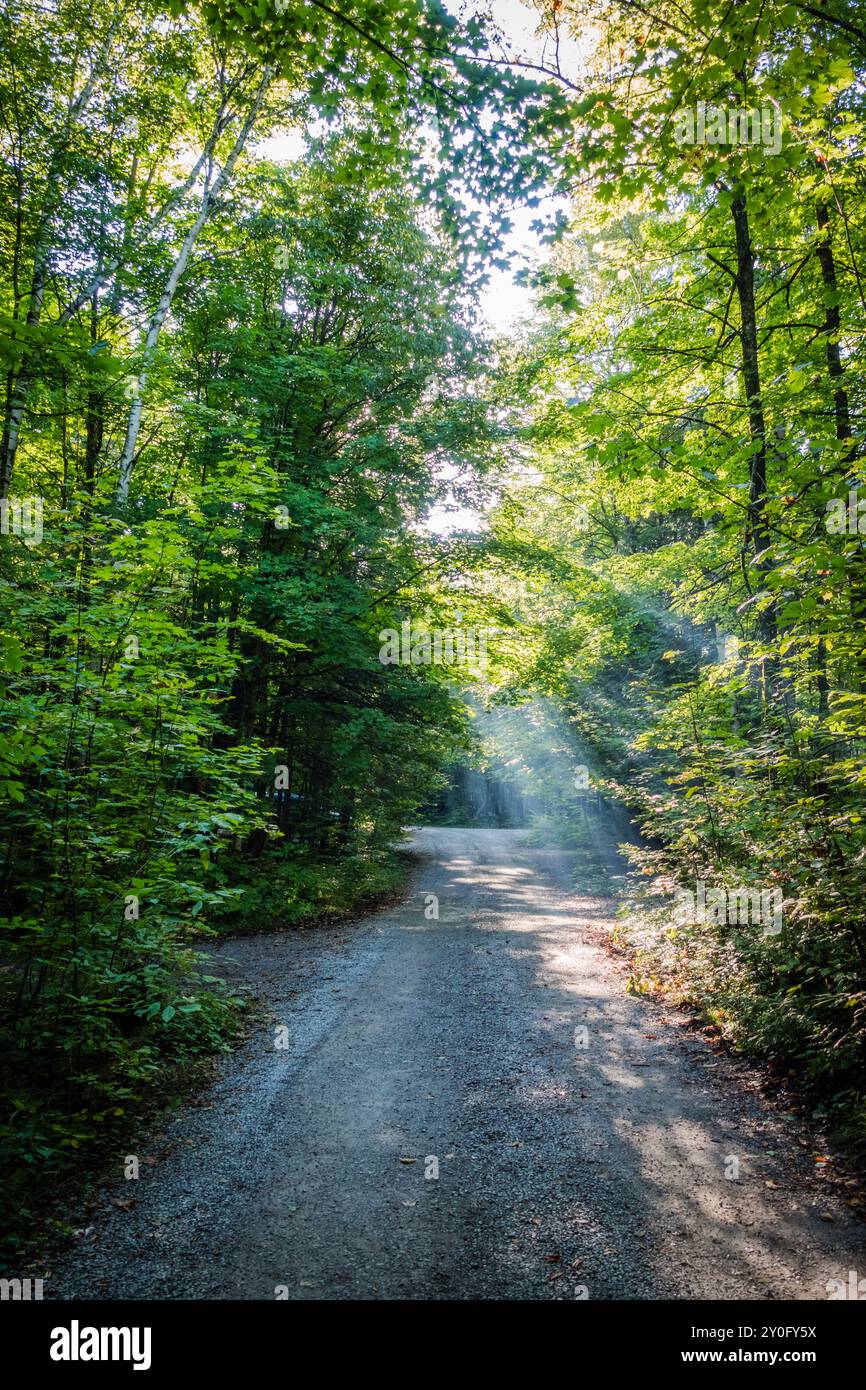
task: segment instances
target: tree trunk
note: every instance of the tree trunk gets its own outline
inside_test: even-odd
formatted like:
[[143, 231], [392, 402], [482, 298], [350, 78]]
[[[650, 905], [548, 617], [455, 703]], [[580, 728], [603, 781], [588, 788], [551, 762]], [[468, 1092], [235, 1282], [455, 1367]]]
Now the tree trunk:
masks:
[[[98, 54], [94, 60], [89, 76], [80, 93], [69, 104], [60, 139], [52, 153], [46, 173], [46, 192], [35, 240], [34, 259], [26, 322], [28, 340], [41, 320], [51, 247], [51, 229], [53, 217], [63, 193], [60, 177], [61, 162], [76, 124], [86, 111], [99, 78], [105, 67], [118, 30], [122, 10], [119, 6], [115, 11]], [[32, 342], [25, 341], [21, 364], [11, 383], [0, 442], [0, 499], [8, 496], [15, 464], [24, 414], [35, 372], [34, 349]]]
[[[767, 490], [767, 450], [766, 427], [760, 383], [754, 284], [754, 259], [745, 193], [739, 186], [731, 205], [735, 230], [737, 263], [736, 285], [740, 312], [740, 335], [743, 378], [747, 401], [750, 433], [754, 448], [750, 466], [749, 514], [749, 531], [756, 567], [763, 580], [770, 568], [768, 550], [770, 537], [766, 514]], [[761, 638], [769, 642], [777, 635], [774, 605], [761, 610], [758, 616], [758, 627]]]
[[206, 183], [199, 212], [185, 237], [168, 277], [158, 304], [149, 324], [142, 351], [142, 363], [135, 396], [130, 406], [125, 439], [118, 466], [117, 502], [121, 507], [127, 503], [130, 480], [136, 457], [136, 445], [142, 419], [145, 393], [154, 356], [162, 329], [177, 288], [199, 236], [220, 194], [227, 185], [237, 161], [261, 108], [272, 78], [271, 69], [266, 69], [232, 148], [213, 184]]

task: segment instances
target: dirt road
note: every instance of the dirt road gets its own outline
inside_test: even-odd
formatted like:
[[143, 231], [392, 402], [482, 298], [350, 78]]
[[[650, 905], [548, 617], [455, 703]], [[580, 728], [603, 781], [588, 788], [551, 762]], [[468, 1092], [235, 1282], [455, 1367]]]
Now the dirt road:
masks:
[[592, 931], [611, 915], [609, 902], [574, 893], [565, 856], [528, 848], [516, 831], [423, 829], [413, 837], [422, 857], [408, 901], [354, 925], [228, 942], [218, 952], [229, 974], [252, 985], [284, 1032], [264, 1028], [224, 1064], [218, 1085], [168, 1123], [136, 1182], [119, 1180], [89, 1232], [54, 1266], [47, 1294], [58, 1297], [309, 1299], [656, 1299], [827, 1299], [826, 1282], [866, 1268], [864, 1229], [816, 1176], [812, 1152], [797, 1142], [797, 1126], [744, 1088], [735, 1065], [625, 991], [622, 969], [592, 942]]

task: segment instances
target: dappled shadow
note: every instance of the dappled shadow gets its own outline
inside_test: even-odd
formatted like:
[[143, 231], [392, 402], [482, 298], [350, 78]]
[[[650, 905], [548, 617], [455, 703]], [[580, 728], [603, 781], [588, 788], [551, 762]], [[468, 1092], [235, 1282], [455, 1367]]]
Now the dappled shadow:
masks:
[[[782, 1123], [739, 1087], [722, 1060], [624, 990], [624, 974], [593, 941], [611, 920], [612, 901], [574, 891], [569, 856], [533, 849], [519, 831], [421, 829], [413, 839], [420, 856], [408, 899], [353, 924], [230, 942], [232, 978], [247, 983], [271, 1008], [241, 1052], [226, 1060], [218, 1083], [167, 1125], [166, 1143], [128, 1201], [128, 1185], [107, 1196], [92, 1242], [57, 1261], [51, 1289], [61, 1296], [271, 1298], [278, 1286], [291, 1298], [508, 1299], [823, 1298], [827, 1280], [866, 1266], [861, 1230], [837, 1204], [817, 1199]], [[739, 1162], [739, 1180], [726, 1178], [732, 1157]]]
[[[524, 1133], [541, 1136], [545, 1163], [564, 1158], [568, 1170], [546, 1192], [558, 1211], [534, 1211], [540, 1236], [559, 1241], [557, 1268], [571, 1260], [573, 1281], [593, 1284], [596, 1297], [826, 1297], [825, 1281], [845, 1274], [853, 1248], [864, 1261], [862, 1228], [842, 1209], [830, 1229], [828, 1205], [780, 1118], [739, 1088], [733, 1073], [700, 1041], [687, 1038], [654, 1009], [625, 993], [625, 976], [592, 943], [591, 929], [612, 921], [611, 900], [582, 895], [570, 885], [570, 856], [533, 850], [514, 832], [426, 831], [418, 836], [442, 867], [442, 893], [449, 902], [464, 893], [472, 904], [462, 929], [486, 942], [497, 941], [484, 967], [487, 987], [497, 990], [496, 972], [506, 960], [512, 968], [491, 1042], [497, 1052], [508, 1037], [515, 1078], [507, 1097], [480, 1087], [467, 1104], [505, 1133], [511, 1154], [487, 1155], [488, 1180], [507, 1202], [510, 1182], [518, 1199]], [[504, 1244], [492, 1230], [498, 1257], [510, 1265], [527, 1253]], [[478, 852], [448, 854], [449, 839], [463, 833]], [[586, 1029], [586, 1047], [576, 1046], [574, 1029]]]

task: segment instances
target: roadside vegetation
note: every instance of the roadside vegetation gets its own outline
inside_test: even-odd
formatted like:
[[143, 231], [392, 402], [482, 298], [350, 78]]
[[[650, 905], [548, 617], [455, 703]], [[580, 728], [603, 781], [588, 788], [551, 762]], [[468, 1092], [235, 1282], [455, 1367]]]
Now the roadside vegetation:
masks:
[[[126, 1135], [158, 1085], [232, 1044], [244, 1005], [201, 965], [199, 948], [215, 936], [347, 915], [399, 888], [401, 833], [421, 815], [515, 825], [536, 815], [535, 836], [578, 843], [594, 805], [633, 867], [623, 934], [635, 957], [635, 988], [689, 1000], [734, 1045], [785, 1064], [856, 1144], [866, 1136], [866, 770], [866, 494], [862, 499], [866, 34], [855, 6], [744, 2], [728, 8], [538, 0], [544, 59], [523, 63], [484, 16], [455, 21], [435, 4], [360, 0], [345, 11], [307, 5], [10, 3], [3, 5], [0, 81], [3, 407], [0, 593], [2, 943], [0, 947], [0, 1174], [13, 1256], [37, 1188]], [[486, 273], [507, 267], [509, 215], [521, 203], [538, 208], [533, 314], [505, 341], [495, 341], [477, 312]], [[489, 633], [482, 670], [383, 657], [383, 632]], [[701, 892], [773, 894], [784, 924], [677, 911]], [[478, 527], [455, 533], [428, 520], [448, 505], [475, 510]]]

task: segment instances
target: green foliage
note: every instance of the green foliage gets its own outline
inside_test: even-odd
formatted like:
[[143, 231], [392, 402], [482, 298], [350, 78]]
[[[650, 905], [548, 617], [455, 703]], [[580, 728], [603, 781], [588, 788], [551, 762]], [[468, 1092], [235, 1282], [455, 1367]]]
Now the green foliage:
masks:
[[[650, 895], [631, 916], [636, 989], [668, 987], [705, 1010], [731, 1040], [775, 1058], [861, 1114], [864, 1089], [866, 574], [862, 524], [864, 52], [859, 32], [841, 13], [746, 0], [721, 14], [702, 0], [678, 8], [569, 0], [541, 20], [595, 35], [577, 79], [504, 53], [489, 22], [412, 0], [341, 7], [225, 1], [36, 9], [15, 0], [4, 14], [0, 244], [9, 269], [0, 300], [0, 351], [5, 383], [0, 480], [6, 498], [0, 564], [0, 792], [2, 1173], [12, 1209], [79, 1154], [121, 1141], [157, 1084], [224, 1046], [243, 1006], [198, 964], [213, 934], [347, 914], [398, 884], [401, 829], [442, 791], [445, 769], [468, 756], [518, 800], [546, 806], [537, 839], [568, 838], [583, 855], [601, 794], [629, 808], [645, 835], [631, 858]], [[522, 340], [493, 355], [476, 330], [468, 287], [504, 260], [510, 202], [569, 192], [560, 243], [537, 273], [539, 312]], [[382, 664], [382, 631], [450, 626], [493, 627], [485, 716], [446, 667]], [[673, 920], [673, 897], [698, 881], [717, 889], [773, 889], [785, 901], [779, 935]], [[682, 111], [698, 104], [782, 111], [780, 143], [675, 139]], [[447, 498], [492, 513], [489, 535], [447, 540], [424, 527], [429, 510]], [[303, 158], [273, 159], [263, 139], [304, 129]]]
[[[47, 22], [15, 5], [0, 73], [0, 105], [17, 153], [1, 167], [6, 196], [0, 232], [11, 270], [0, 304], [7, 383], [1, 465], [11, 504], [0, 553], [0, 873], [5, 914], [0, 922], [0, 1167], [11, 1212], [26, 1205], [46, 1174], [125, 1140], [153, 1094], [234, 1036], [243, 1007], [217, 980], [201, 976], [200, 953], [212, 935], [345, 915], [395, 889], [402, 873], [396, 843], [464, 736], [466, 716], [446, 668], [382, 665], [380, 631], [403, 623], [448, 623], [457, 607], [461, 547], [427, 533], [422, 520], [448, 489], [442, 477], [459, 462], [458, 500], [479, 502], [499, 441], [485, 400], [486, 359], [459, 276], [454, 220], [419, 211], [413, 160], [424, 143], [407, 122], [418, 103], [393, 104], [395, 73], [378, 48], [304, 6], [304, 44], [284, 42], [300, 12], [284, 15], [272, 70], [249, 58], [262, 33], [231, 34], [229, 7], [152, 6], [137, 14], [56, 6]], [[253, 142], [325, 106], [349, 44], [355, 65], [341, 75], [346, 107], [295, 162], [273, 162]], [[40, 499], [42, 535], [15, 523], [15, 499]], [[393, 38], [412, 46], [449, 23], [418, 10], [418, 28]], [[387, 15], [361, 14], [387, 43]], [[397, 28], [411, 7], [394, 6]]]
[[[584, 96], [576, 105], [576, 142], [585, 170], [562, 245], [536, 278], [544, 313], [509, 358], [502, 403], [521, 401], [513, 421], [535, 470], [518, 469], [499, 507], [490, 559], [527, 641], [500, 699], [546, 694], [573, 726], [565, 758], [583, 754], [599, 787], [628, 806], [643, 831], [644, 845], [632, 847], [636, 905], [620, 932], [637, 955], [635, 988], [668, 988], [709, 1015], [733, 1042], [774, 1059], [826, 1095], [862, 1096], [866, 1071], [866, 954], [861, 903], [866, 892], [863, 531], [856, 519], [862, 470], [864, 188], [862, 174], [862, 42], [836, 14], [807, 19], [798, 7], [746, 3], [721, 13], [696, 0], [672, 15], [662, 6], [572, 4], [564, 8], [575, 33], [599, 23], [598, 43], [586, 59]], [[676, 895], [700, 882], [709, 888], [777, 891], [784, 905], [784, 928], [777, 937], [752, 924], [675, 921]], [[675, 140], [674, 125], [700, 102], [725, 109], [765, 109], [780, 119], [780, 142]]]

